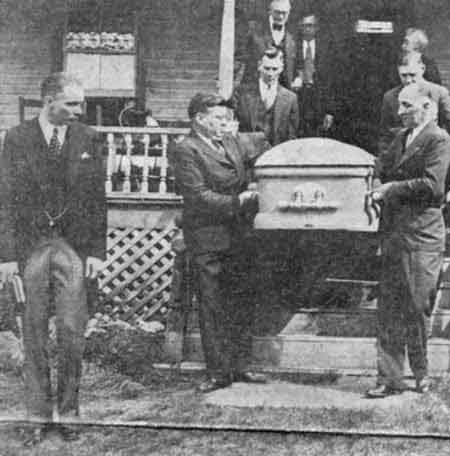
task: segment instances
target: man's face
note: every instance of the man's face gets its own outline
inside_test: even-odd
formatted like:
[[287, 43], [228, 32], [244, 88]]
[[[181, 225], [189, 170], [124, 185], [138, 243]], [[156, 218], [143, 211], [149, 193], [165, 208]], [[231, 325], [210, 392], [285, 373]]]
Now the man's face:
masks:
[[46, 104], [48, 111], [48, 120], [55, 125], [66, 125], [78, 119], [83, 112], [84, 94], [83, 88], [75, 84], [66, 86], [63, 91], [53, 96], [49, 96], [45, 97], [44, 102]]
[[290, 11], [290, 6], [289, 2], [285, 1], [272, 1], [270, 8], [269, 13], [272, 17], [273, 23], [278, 25], [283, 26], [287, 23]]
[[307, 41], [313, 40], [316, 37], [318, 29], [318, 25], [314, 16], [306, 19], [302, 21], [300, 31], [301, 29], [302, 38]]
[[405, 128], [414, 128], [421, 124], [425, 122], [426, 118], [426, 110], [423, 104], [423, 100], [420, 98], [415, 97], [415, 96], [407, 91], [401, 91], [399, 95], [399, 108], [398, 113]]
[[401, 47], [403, 52], [412, 52], [417, 51], [419, 47], [417, 41], [414, 36], [415, 35], [405, 35]]
[[422, 63], [414, 62], [408, 65], [402, 65], [398, 67], [398, 70], [402, 86], [406, 86], [413, 83], [419, 82], [423, 79], [424, 67]]
[[230, 118], [230, 110], [225, 106], [216, 106], [208, 108], [207, 113], [197, 113], [197, 122], [204, 128], [204, 133], [210, 138], [219, 140], [223, 138], [223, 136], [228, 130]]
[[271, 58], [264, 56], [259, 65], [259, 71], [260, 77], [264, 83], [270, 86], [278, 81], [279, 77], [283, 70], [283, 63], [280, 57]]

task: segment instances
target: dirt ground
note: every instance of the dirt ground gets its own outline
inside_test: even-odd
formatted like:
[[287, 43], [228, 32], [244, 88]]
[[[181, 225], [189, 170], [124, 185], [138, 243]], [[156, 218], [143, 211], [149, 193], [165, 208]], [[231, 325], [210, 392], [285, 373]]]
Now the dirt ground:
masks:
[[[138, 384], [123, 376], [95, 368], [89, 368], [84, 373], [81, 394], [82, 413], [84, 418], [91, 421], [113, 421], [125, 423], [132, 421], [218, 425], [235, 425], [266, 426], [280, 428], [303, 428], [400, 431], [405, 432], [450, 432], [450, 416], [446, 403], [448, 388], [440, 387], [411, 404], [392, 409], [352, 410], [335, 409], [250, 407], [221, 407], [206, 403], [204, 396], [195, 392], [195, 386], [200, 380], [199, 376], [166, 372], [153, 373]], [[33, 455], [78, 455], [138, 456], [156, 455], [173, 456], [234, 455], [322, 455], [449, 455], [449, 442], [444, 440], [369, 438], [334, 436], [317, 436], [289, 434], [152, 430], [96, 427], [84, 429], [78, 441], [68, 444], [54, 438], [43, 442], [32, 449], [24, 449], [18, 426], [3, 424], [0, 428], [0, 456]], [[23, 389], [20, 377], [3, 373], [0, 377], [0, 418], [24, 418]], [[326, 387], [336, 387], [336, 391], [344, 391], [350, 388], [363, 389], [372, 379], [329, 379]], [[294, 379], [312, 384], [314, 379]], [[320, 379], [318, 387], [326, 383], [327, 379]]]

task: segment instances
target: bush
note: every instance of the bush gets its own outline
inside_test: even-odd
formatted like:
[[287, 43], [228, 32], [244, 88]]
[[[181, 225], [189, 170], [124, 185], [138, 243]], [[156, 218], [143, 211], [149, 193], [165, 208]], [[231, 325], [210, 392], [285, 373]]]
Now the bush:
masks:
[[86, 334], [85, 360], [104, 368], [110, 368], [122, 374], [134, 377], [138, 377], [152, 370], [153, 363], [161, 361], [163, 353], [164, 339], [163, 327], [158, 323], [144, 323], [133, 325], [120, 320], [114, 321], [103, 321], [98, 316], [89, 322]]

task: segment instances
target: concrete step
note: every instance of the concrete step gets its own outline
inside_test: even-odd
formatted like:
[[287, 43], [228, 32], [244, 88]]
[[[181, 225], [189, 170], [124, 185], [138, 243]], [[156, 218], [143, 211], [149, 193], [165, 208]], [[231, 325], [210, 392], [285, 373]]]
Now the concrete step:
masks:
[[[375, 338], [359, 338], [329, 337], [306, 335], [281, 336], [273, 337], [254, 337], [253, 344], [252, 365], [261, 370], [276, 372], [306, 372], [372, 375], [376, 374], [377, 351]], [[431, 338], [428, 344], [429, 371], [431, 375], [443, 375], [450, 370], [450, 340], [438, 338]], [[185, 340], [184, 355], [183, 361], [189, 363], [203, 363], [203, 358], [199, 333], [190, 333]], [[405, 375], [413, 375], [406, 364]]]

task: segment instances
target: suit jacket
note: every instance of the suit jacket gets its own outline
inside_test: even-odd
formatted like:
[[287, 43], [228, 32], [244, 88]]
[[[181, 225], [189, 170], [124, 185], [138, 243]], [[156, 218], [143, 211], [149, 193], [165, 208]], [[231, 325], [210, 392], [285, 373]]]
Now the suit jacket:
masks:
[[398, 243], [409, 249], [419, 249], [433, 251], [443, 251], [445, 244], [445, 229], [441, 206], [444, 200], [445, 192], [445, 181], [450, 162], [450, 138], [446, 131], [437, 126], [436, 122], [430, 122], [424, 128], [413, 140], [409, 146], [405, 148], [406, 130], [402, 130], [398, 133], [389, 149], [377, 158], [375, 169], [375, 177], [379, 178], [382, 183], [392, 182], [393, 184], [386, 197], [387, 202], [383, 208], [380, 229], [386, 236], [394, 236]]
[[225, 137], [223, 142], [227, 157], [223, 157], [193, 131], [184, 140], [177, 144], [173, 154], [175, 177], [184, 201], [182, 226], [186, 243], [193, 253], [198, 253], [225, 251], [232, 247], [234, 241], [240, 241], [249, 227], [249, 220], [245, 208], [240, 208], [238, 195], [248, 187], [248, 170], [259, 155], [269, 148], [262, 133], [248, 134], [239, 134], [237, 139], [230, 135]]
[[436, 63], [433, 59], [422, 54], [422, 60], [425, 67], [425, 71], [423, 76], [427, 81], [440, 85], [442, 85], [442, 81], [440, 73], [438, 67]]
[[106, 216], [105, 177], [100, 151], [94, 130], [80, 123], [76, 122], [68, 127], [66, 138], [61, 150], [61, 157], [65, 157], [67, 169], [64, 190], [64, 214], [56, 223], [55, 229], [49, 226], [49, 220], [43, 208], [51, 202], [52, 184], [48, 178], [49, 167], [48, 146], [36, 117], [11, 129], [7, 133], [1, 162], [2, 216], [0, 222], [3, 226], [0, 238], [0, 257], [2, 261], [24, 261], [37, 243], [50, 236], [52, 230], [57, 229], [59, 234], [74, 248], [81, 257], [92, 256], [104, 259], [106, 250]]
[[[273, 117], [273, 138], [272, 145], [276, 145], [283, 142], [296, 138], [299, 124], [299, 109], [296, 94], [278, 84], [278, 89], [273, 108], [274, 112]], [[236, 107], [235, 112], [236, 116], [239, 121], [239, 129], [243, 132], [255, 132], [258, 112], [258, 104], [262, 102], [258, 84], [240, 86], [235, 93], [234, 98]]]
[[[398, 114], [399, 103], [398, 102], [398, 96], [402, 88], [401, 84], [384, 94], [382, 105], [379, 132], [379, 153], [386, 151], [394, 138], [396, 133], [401, 130], [402, 126], [401, 120]], [[450, 132], [450, 98], [448, 90], [444, 87], [424, 80], [419, 84], [424, 87], [429, 95], [438, 105], [439, 125], [443, 128]]]
[[[243, 40], [237, 42], [235, 56], [235, 61], [240, 67], [239, 71], [240, 75], [236, 78], [235, 85], [252, 83], [257, 78], [258, 72], [258, 63], [267, 48], [273, 45], [273, 41], [269, 21], [265, 25], [257, 24], [251, 27]], [[290, 89], [293, 80], [297, 74], [297, 65], [296, 61], [297, 55], [297, 50], [296, 43], [291, 33], [286, 29], [283, 49], [284, 57], [284, 69], [283, 73], [286, 81], [286, 87]]]

